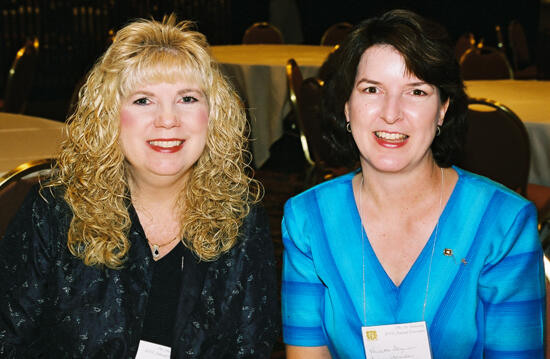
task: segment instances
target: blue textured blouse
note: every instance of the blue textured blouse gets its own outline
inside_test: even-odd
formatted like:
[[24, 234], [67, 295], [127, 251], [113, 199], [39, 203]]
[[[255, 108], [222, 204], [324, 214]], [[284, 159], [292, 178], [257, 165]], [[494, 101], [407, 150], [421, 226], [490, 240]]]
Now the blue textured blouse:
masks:
[[[360, 358], [365, 356], [360, 329], [364, 325], [378, 325], [422, 321], [424, 301], [427, 297], [424, 319], [427, 323], [433, 358], [543, 358], [543, 321], [545, 306], [545, 286], [541, 246], [538, 237], [535, 207], [521, 196], [487, 179], [454, 167], [460, 177], [439, 220], [438, 234], [431, 270], [429, 290], [425, 298], [434, 233], [400, 285], [395, 286], [378, 260], [363, 229], [355, 202], [351, 181], [355, 173], [351, 173], [319, 185], [291, 199], [286, 203], [282, 227], [284, 254], [282, 293], [284, 343], [300, 346], [328, 346], [333, 358]], [[365, 290], [363, 295], [363, 261], [362, 248], [364, 248]], [[452, 255], [444, 255], [444, 249], [452, 249]]]

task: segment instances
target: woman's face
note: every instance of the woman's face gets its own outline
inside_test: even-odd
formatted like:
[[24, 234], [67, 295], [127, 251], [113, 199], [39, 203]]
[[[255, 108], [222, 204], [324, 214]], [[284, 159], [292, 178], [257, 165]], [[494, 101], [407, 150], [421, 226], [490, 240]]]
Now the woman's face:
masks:
[[198, 85], [187, 81], [178, 81], [174, 83], [164, 83], [149, 84], [136, 88], [122, 103], [120, 114], [120, 132], [119, 141], [123, 153], [129, 165], [132, 180], [137, 181], [145, 180], [151, 183], [161, 183], [179, 180], [186, 177], [192, 167], [200, 157], [205, 147], [208, 126], [209, 108], [205, 95]]
[[384, 172], [395, 172], [412, 170], [421, 164], [425, 164], [433, 160], [430, 147], [435, 135], [437, 124], [441, 125], [449, 102], [441, 103], [438, 89], [434, 86], [426, 83], [407, 71], [403, 56], [389, 45], [376, 45], [367, 49], [360, 59], [353, 88], [349, 99], [345, 105], [346, 118], [351, 124], [352, 134], [359, 150], [362, 167]]

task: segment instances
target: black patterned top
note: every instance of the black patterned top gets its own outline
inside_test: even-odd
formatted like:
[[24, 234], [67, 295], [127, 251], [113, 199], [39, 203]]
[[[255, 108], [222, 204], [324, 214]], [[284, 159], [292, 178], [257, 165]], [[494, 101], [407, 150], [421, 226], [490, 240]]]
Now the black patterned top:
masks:
[[[86, 266], [67, 250], [67, 233], [72, 214], [60, 190], [42, 190], [43, 199], [35, 188], [27, 198], [0, 243], [0, 358], [133, 358], [138, 348], [153, 275], [153, 258], [135, 211], [131, 205], [129, 211], [132, 222], [129, 238], [132, 245], [124, 269], [116, 270]], [[190, 251], [185, 250], [185, 265], [181, 277], [181, 290], [173, 334], [172, 358], [268, 358], [279, 331], [280, 319], [274, 258], [265, 211], [259, 206], [254, 206], [242, 225], [240, 240], [231, 250], [212, 262], [199, 261]]]

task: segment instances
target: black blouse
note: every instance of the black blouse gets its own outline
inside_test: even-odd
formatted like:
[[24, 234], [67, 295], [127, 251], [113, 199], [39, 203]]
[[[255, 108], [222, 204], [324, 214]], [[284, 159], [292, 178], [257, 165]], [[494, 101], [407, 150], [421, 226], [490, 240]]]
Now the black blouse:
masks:
[[153, 272], [151, 288], [143, 326], [142, 339], [154, 343], [170, 347], [173, 340], [173, 330], [175, 322], [175, 317], [172, 313], [176, 313], [178, 304], [181, 286], [181, 276], [183, 276], [185, 252], [189, 251], [181, 242], [158, 261], [153, 261]]
[[[25, 201], [0, 243], [0, 357], [5, 358], [134, 358], [142, 333], [153, 277], [153, 259], [142, 228], [134, 209], [130, 206], [129, 211], [132, 222], [129, 238], [132, 245], [124, 268], [117, 270], [87, 266], [68, 252], [66, 241], [72, 212], [64, 200], [60, 189], [42, 191], [43, 199], [35, 188]], [[172, 358], [268, 358], [279, 331], [280, 320], [273, 249], [269, 234], [267, 217], [262, 207], [254, 206], [242, 225], [240, 239], [234, 247], [214, 262], [200, 261], [188, 251], [180, 283], [181, 289], [174, 320], [172, 343]]]

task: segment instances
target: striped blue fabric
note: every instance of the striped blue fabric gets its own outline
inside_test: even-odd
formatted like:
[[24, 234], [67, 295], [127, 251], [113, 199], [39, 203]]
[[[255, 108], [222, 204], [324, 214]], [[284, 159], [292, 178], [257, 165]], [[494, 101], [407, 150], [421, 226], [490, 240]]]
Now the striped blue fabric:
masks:
[[[455, 167], [459, 180], [440, 218], [425, 315], [434, 358], [543, 358], [543, 320], [545, 309], [545, 290], [541, 248], [537, 233], [536, 210], [532, 204], [513, 192], [487, 179]], [[351, 180], [355, 172], [319, 185], [289, 200], [286, 204], [282, 227], [284, 253], [282, 297], [284, 343], [301, 346], [328, 345], [333, 358], [362, 358], [364, 353], [360, 330], [361, 326], [413, 322], [422, 320], [422, 311], [432, 246], [435, 238], [433, 234], [400, 286], [395, 286], [378, 260], [361, 225], [352, 190]], [[365, 239], [365, 291], [363, 295], [362, 234]], [[443, 256], [444, 248], [452, 248], [453, 256]]]

